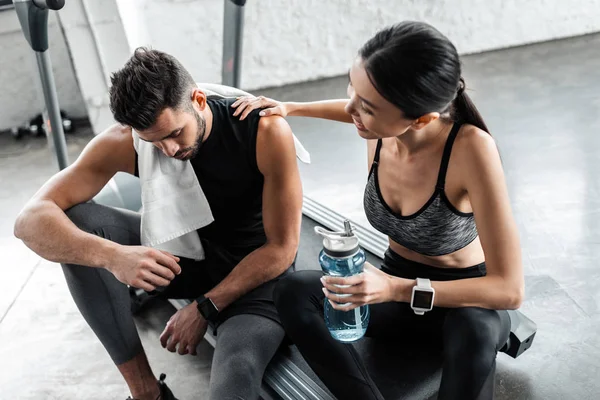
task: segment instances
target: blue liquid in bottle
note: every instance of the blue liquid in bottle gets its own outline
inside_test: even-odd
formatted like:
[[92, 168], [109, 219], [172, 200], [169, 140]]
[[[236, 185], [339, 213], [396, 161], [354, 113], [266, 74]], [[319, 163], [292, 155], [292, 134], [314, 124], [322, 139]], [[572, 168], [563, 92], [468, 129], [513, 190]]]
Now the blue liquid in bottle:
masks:
[[[316, 228], [317, 233], [324, 237], [324, 247], [319, 256], [320, 265], [325, 275], [348, 277], [362, 273], [366, 258], [363, 250], [358, 247], [358, 238], [352, 233], [349, 221], [345, 221], [345, 232], [331, 232], [320, 228]], [[364, 336], [369, 322], [369, 309], [368, 305], [358, 307], [349, 311], [334, 310], [327, 298], [324, 299], [324, 318], [328, 329], [333, 338], [341, 342], [355, 342]], [[338, 302], [342, 305], [347, 303]]]

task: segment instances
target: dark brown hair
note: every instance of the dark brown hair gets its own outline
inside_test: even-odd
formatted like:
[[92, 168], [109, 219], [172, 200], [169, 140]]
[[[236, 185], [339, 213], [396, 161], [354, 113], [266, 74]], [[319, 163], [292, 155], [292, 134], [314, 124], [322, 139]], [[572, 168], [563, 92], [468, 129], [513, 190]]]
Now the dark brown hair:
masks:
[[110, 108], [116, 121], [122, 124], [130, 126], [137, 130], [146, 130], [155, 124], [159, 114], [166, 108], [180, 109], [190, 107], [191, 111], [190, 89], [196, 85], [191, 75], [176, 58], [161, 51], [140, 47], [135, 50], [132, 56], [122, 69], [112, 74], [111, 78], [110, 99]]

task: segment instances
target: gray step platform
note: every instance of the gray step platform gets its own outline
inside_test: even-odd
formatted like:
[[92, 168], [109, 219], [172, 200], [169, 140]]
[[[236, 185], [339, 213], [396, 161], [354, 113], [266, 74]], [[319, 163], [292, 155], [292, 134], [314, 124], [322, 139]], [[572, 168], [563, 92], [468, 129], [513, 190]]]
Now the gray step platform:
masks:
[[[441, 374], [441, 361], [437, 355], [416, 354], [408, 349], [389, 343], [364, 338], [354, 345], [358, 352], [363, 357], [373, 379], [386, 399], [420, 400], [429, 399], [436, 395]], [[263, 399], [310, 400], [331, 400], [335, 399], [307, 364], [295, 346], [283, 345], [269, 365], [264, 378]], [[314, 233], [315, 221], [303, 216], [300, 246], [296, 265], [298, 270], [319, 269], [318, 254], [322, 247], [321, 241]], [[381, 259], [367, 252], [367, 259], [375, 265], [380, 265]], [[189, 303], [185, 300], [169, 300], [177, 309]], [[214, 346], [215, 339], [210, 332], [204, 338]]]
[[[441, 361], [439, 355], [424, 353], [421, 348], [418, 354], [412, 349], [389, 342], [365, 338], [353, 345], [364, 360], [373, 379], [386, 399], [423, 400], [435, 398], [441, 377]], [[265, 400], [279, 399], [292, 400], [331, 400], [335, 399], [306, 363], [295, 346], [283, 345], [269, 365], [264, 377], [262, 395]], [[138, 178], [119, 172], [92, 201], [105, 205], [138, 211], [141, 207], [141, 192]], [[296, 265], [297, 270], [319, 270], [318, 255], [322, 247], [321, 240], [314, 233], [315, 221], [305, 215], [302, 224], [300, 245]], [[518, 311], [513, 311], [511, 315], [512, 331], [510, 340], [514, 346], [506, 352], [515, 358], [531, 346], [536, 329], [535, 324]], [[342, 219], [335, 212], [315, 206], [314, 202], [305, 199], [305, 213], [324, 219]], [[374, 254], [367, 252], [367, 259], [374, 265], [380, 265], [382, 260]], [[190, 301], [184, 300], [169, 300], [177, 309], [185, 306]], [[213, 347], [217, 339], [208, 332], [205, 338]], [[370, 247], [377, 248], [380, 254], [385, 246], [381, 243], [375, 243]], [[369, 232], [364, 232], [365, 239], [369, 239]]]

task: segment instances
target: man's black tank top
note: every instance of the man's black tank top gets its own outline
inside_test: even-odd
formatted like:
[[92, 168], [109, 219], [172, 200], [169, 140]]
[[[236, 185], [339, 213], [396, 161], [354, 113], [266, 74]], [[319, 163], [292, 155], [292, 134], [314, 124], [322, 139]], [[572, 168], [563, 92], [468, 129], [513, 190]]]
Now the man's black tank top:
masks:
[[[209, 136], [201, 146], [196, 156], [190, 160], [211, 209], [214, 219], [212, 223], [198, 231], [206, 252], [206, 259], [198, 264], [204, 274], [202, 279], [207, 280], [213, 286], [224, 279], [227, 275], [245, 256], [267, 243], [262, 218], [262, 201], [264, 178], [257, 166], [256, 147], [260, 109], [254, 110], [242, 121], [232, 115], [234, 111], [230, 106], [236, 99], [209, 97], [208, 103], [213, 115], [213, 125]], [[279, 277], [264, 283], [244, 295], [219, 313], [217, 325], [234, 315], [243, 314], [253, 314], [260, 315], [280, 323], [279, 317], [272, 301], [274, 288], [279, 278], [294, 270], [292, 266]], [[191, 282], [192, 288], [202, 287]]]
[[257, 248], [263, 245], [266, 241], [262, 217], [262, 201], [264, 178], [257, 166], [256, 145], [259, 119], [259, 110], [254, 110], [242, 121], [232, 115], [235, 110], [231, 106], [235, 98], [209, 98], [208, 103], [213, 115], [213, 120], [211, 133], [191, 162], [214, 216], [214, 222], [198, 231], [201, 238], [226, 248]]
[[[254, 110], [242, 121], [232, 115], [235, 110], [230, 107], [236, 98], [209, 97], [207, 101], [213, 115], [213, 121], [211, 131], [206, 141], [202, 143], [196, 156], [190, 160], [199, 182], [210, 206], [214, 219], [212, 223], [198, 230], [199, 237], [210, 244], [216, 245], [237, 254], [246, 254], [267, 243], [262, 218], [262, 199], [264, 179], [258, 168], [256, 154], [256, 143], [260, 110]], [[137, 154], [136, 156], [136, 177], [137, 175]]]

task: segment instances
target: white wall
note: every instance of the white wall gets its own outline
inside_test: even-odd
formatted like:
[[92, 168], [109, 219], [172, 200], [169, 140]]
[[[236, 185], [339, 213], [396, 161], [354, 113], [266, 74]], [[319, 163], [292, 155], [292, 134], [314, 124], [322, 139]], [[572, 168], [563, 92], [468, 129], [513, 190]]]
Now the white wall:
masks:
[[403, 20], [416, 20], [428, 22], [445, 34], [454, 42], [460, 53], [472, 53], [593, 32], [600, 31], [600, 0], [578, 0], [569, 2], [558, 0], [384, 0], [295, 0], [284, 2], [274, 0], [248, 1], [243, 85], [250, 88], [280, 84], [342, 74], [346, 72], [359, 47], [381, 27]]
[[61, 11], [59, 15], [73, 59], [74, 66], [88, 113], [88, 117], [92, 125], [94, 132], [99, 133], [115, 122], [109, 108], [108, 90], [110, 82], [110, 73], [122, 67], [130, 55], [130, 51], [123, 24], [115, 0], [69, 0]]
[[[221, 65], [223, 28], [224, 0], [116, 0], [124, 26], [131, 51], [139, 46], [150, 46], [156, 49], [166, 51], [179, 59], [190, 71], [197, 81], [210, 82], [221, 82]], [[247, 3], [256, 3], [256, 0], [251, 0]]]
[[[246, 8], [242, 86], [249, 89], [272, 86], [344, 74], [360, 46], [378, 29], [386, 25], [403, 20], [419, 20], [431, 23], [452, 39], [461, 53], [472, 53], [600, 31], [600, 0], [575, 0], [570, 2], [558, 0], [301, 0], [248, 0]], [[137, 19], [143, 21], [145, 35], [138, 35], [139, 44], [151, 44], [180, 58], [200, 81], [220, 81], [223, 4], [222, 0], [133, 0], [138, 7]]]
[[[600, 0], [433, 0], [249, 0], [246, 6], [242, 84], [247, 89], [274, 86], [345, 74], [360, 45], [382, 26], [407, 19], [427, 21], [449, 36], [462, 54], [495, 49], [600, 31]], [[101, 131], [113, 121], [108, 107], [108, 82], [110, 73], [121, 67], [135, 47], [145, 44], [170, 53], [181, 59], [198, 81], [220, 82], [223, 28], [223, 0], [69, 0], [60, 14], [77, 77], [74, 78], [65, 46], [55, 23], [50, 26], [51, 45], [61, 106], [78, 117], [87, 110], [96, 132]], [[32, 115], [31, 107], [38, 94], [30, 83], [33, 71], [29, 48], [19, 31], [19, 25], [14, 11], [0, 12], [0, 129], [19, 123]]]
[[[39, 89], [38, 83], [39, 77], [34, 53], [21, 32], [20, 25], [14, 9], [0, 11], [0, 130], [19, 125], [30, 119], [40, 112], [43, 104], [43, 95]], [[82, 117], [86, 115], [86, 109], [74, 73], [64, 38], [59, 28], [54, 15], [49, 20], [49, 41], [51, 58], [61, 108], [74, 117]]]

